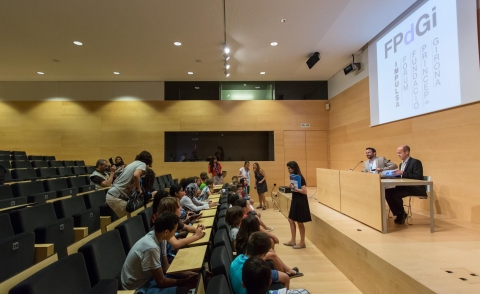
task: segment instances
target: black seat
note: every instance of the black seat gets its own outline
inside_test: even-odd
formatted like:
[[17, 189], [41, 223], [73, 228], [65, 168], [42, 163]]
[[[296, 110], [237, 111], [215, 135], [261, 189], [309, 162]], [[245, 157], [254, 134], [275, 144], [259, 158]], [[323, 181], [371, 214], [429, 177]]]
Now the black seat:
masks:
[[26, 152], [24, 151], [12, 151], [10, 152], [12, 156], [26, 156]]
[[38, 205], [32, 207], [10, 212], [10, 217], [15, 234], [27, 232], [35, 232], [35, 243], [39, 244], [52, 243], [54, 244], [54, 249], [60, 257], [66, 256], [66, 247], [72, 244], [74, 240], [74, 233], [73, 229], [74, 225], [74, 221], [72, 217], [57, 219], [52, 202]]
[[165, 186], [166, 188], [170, 188], [173, 183], [170, 182], [168, 175], [163, 175], [162, 178], [163, 176], [163, 180], [165, 184]]
[[223, 275], [226, 279], [231, 292], [232, 291], [231, 287], [230, 276], [230, 266], [232, 262], [232, 257], [229, 255], [225, 246], [219, 246], [214, 249], [211, 256], [210, 261], [210, 269], [213, 275], [214, 276]]
[[101, 279], [116, 279], [119, 281], [118, 285], [118, 289], [122, 289], [120, 278], [121, 271], [126, 258], [126, 257], [118, 229], [103, 234], [87, 243], [79, 248], [78, 252], [83, 254], [84, 256], [90, 280], [92, 286], [96, 285]]
[[142, 217], [137, 215], [137, 216], [132, 217], [118, 225], [115, 229], [119, 231], [123, 246], [124, 247], [125, 255], [128, 255], [128, 253], [135, 243], [143, 237], [144, 237], [147, 232], [145, 229], [143, 222]]
[[163, 176], [159, 176], [155, 179], [157, 179], [157, 183], [158, 183], [159, 190], [165, 191], [166, 186], [164, 181]]
[[82, 160], [75, 160], [74, 162], [75, 166], [83, 167], [85, 166], [85, 162]]
[[18, 161], [28, 161], [28, 159], [26, 155], [11, 155], [11, 160]]
[[43, 156], [31, 155], [29, 155], [28, 158], [28, 160], [33, 161], [44, 161]]
[[14, 233], [13, 228], [11, 223], [10, 218], [8, 214], [0, 214], [0, 240], [13, 236], [14, 236]]
[[58, 176], [56, 171], [55, 168], [49, 167], [43, 167], [41, 168], [36, 168], [35, 171], [38, 177], [45, 178], [57, 178], [60, 176]]
[[10, 159], [10, 155], [1, 155], [0, 153], [0, 161], [10, 161], [11, 157]]
[[25, 197], [14, 197], [12, 190], [10, 186], [11, 185], [0, 185], [0, 208], [5, 208], [19, 205], [26, 204], [27, 202], [27, 198]]
[[86, 171], [84, 166], [74, 166], [76, 167], [71, 167], [71, 169], [73, 173], [73, 174], [78, 175], [82, 175], [86, 174]]
[[25, 182], [12, 184], [11, 187], [14, 197], [27, 197], [27, 201], [30, 203], [37, 202], [35, 203], [41, 204], [46, 202], [46, 200], [55, 199], [56, 197], [56, 192], [54, 191], [46, 192], [43, 185], [41, 181], [35, 181], [31, 182]]
[[64, 177], [68, 176], [72, 176], [74, 175], [70, 167], [57, 167], [55, 168], [58, 175]]
[[233, 294], [227, 281], [227, 280], [223, 274], [219, 274], [211, 278], [208, 285], [206, 290], [206, 294], [216, 294], [220, 293], [225, 294]]
[[63, 165], [61, 161], [51, 160], [48, 161], [50, 167], [63, 167]]
[[138, 213], [139, 216], [141, 216], [146, 232], [149, 232], [151, 228], [151, 221], [153, 214], [153, 207], [149, 207]]
[[220, 218], [224, 218], [226, 215], [226, 211], [228, 210], [221, 210], [218, 212], [218, 216], [219, 220]]
[[55, 161], [56, 160], [55, 156], [43, 156], [43, 160], [50, 161]]
[[6, 160], [0, 160], [0, 166], [2, 166], [6, 169], [10, 169], [11, 167], [10, 161], [8, 159]]
[[36, 168], [44, 167], [48, 167], [49, 166], [47, 161], [39, 160], [32, 160], [31, 163], [32, 166]]
[[71, 177], [67, 178], [67, 183], [69, 187], [73, 187], [77, 188], [79, 193], [83, 192], [94, 191], [95, 189], [95, 185], [85, 185], [85, 181], [83, 177], [82, 178], [78, 177]]
[[27, 233], [23, 233], [0, 239], [0, 283], [35, 264], [35, 235], [32, 231]]
[[82, 196], [78, 196], [62, 200], [53, 202], [53, 203], [57, 218], [60, 219], [67, 217], [73, 217], [75, 227], [88, 227], [88, 235], [100, 229], [100, 208], [93, 208], [87, 209]]
[[227, 233], [230, 229], [225, 220], [225, 217], [221, 217], [223, 218], [219, 218], [216, 224], [216, 231], [219, 231], [221, 229], [226, 229], [227, 231]]
[[227, 252], [232, 259], [233, 257], [233, 253], [232, 244], [228, 233], [226, 229], [221, 229], [215, 233], [214, 240], [214, 248], [218, 247], [223, 246], [226, 248]]
[[68, 167], [75, 166], [75, 161], [71, 160], [65, 160], [63, 161], [62, 162], [63, 166]]
[[74, 196], [78, 193], [78, 189], [76, 188], [72, 188], [68, 187], [67, 181], [64, 177], [59, 179], [46, 180], [42, 181], [42, 182], [46, 191], [56, 191], [57, 193], [57, 197], [67, 196], [69, 195]]
[[118, 282], [114, 279], [104, 280], [95, 287], [91, 287], [89, 278], [84, 258], [82, 254], [76, 253], [54, 263], [35, 273], [14, 287], [8, 292], [11, 294], [55, 294], [65, 293], [74, 294], [103, 293], [112, 294], [117, 293], [117, 286]]
[[12, 168], [32, 168], [30, 161], [26, 160], [14, 160], [10, 162], [12, 163], [11, 164]]
[[228, 209], [228, 204], [226, 203], [222, 203], [224, 204], [219, 205], [218, 210], [221, 211], [219, 210], [224, 210]]
[[100, 215], [103, 216], [110, 216], [112, 221], [118, 219], [114, 211], [110, 208], [106, 202], [106, 195], [104, 190], [100, 191], [94, 191], [87, 194], [83, 195], [83, 198], [87, 208], [100, 208]]
[[87, 174], [92, 174], [96, 169], [96, 167], [94, 166], [87, 166], [85, 167]]
[[19, 169], [12, 169], [11, 171], [11, 175], [13, 179], [18, 180], [34, 180], [39, 178], [39, 177], [33, 168], [23, 168]]

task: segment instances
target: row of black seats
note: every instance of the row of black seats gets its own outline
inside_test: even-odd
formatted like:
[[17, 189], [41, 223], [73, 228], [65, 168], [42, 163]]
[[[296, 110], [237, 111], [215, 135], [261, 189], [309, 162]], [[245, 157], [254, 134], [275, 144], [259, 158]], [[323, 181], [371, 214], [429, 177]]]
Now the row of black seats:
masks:
[[50, 161], [42, 160], [21, 160], [13, 159], [15, 160], [4, 159], [0, 155], [0, 165], [7, 169], [14, 168], [30, 168], [35, 167], [33, 168], [46, 167], [84, 167], [86, 163], [82, 160], [70, 161], [64, 161], [48, 160]]
[[5, 173], [5, 182], [10, 182], [48, 178], [65, 177], [79, 175], [87, 175], [92, 174], [96, 167], [88, 167], [80, 166], [78, 167], [59, 167], [55, 168], [51, 167], [35, 168], [25, 168], [6, 170]]
[[160, 191], [165, 191], [166, 188], [170, 188], [173, 184], [177, 184], [178, 182], [178, 180], [172, 178], [171, 174], [167, 174], [165, 175], [157, 176], [155, 181], [154, 182], [154, 189], [157, 191], [162, 190]]
[[44, 160], [48, 161], [51, 160], [56, 160], [55, 156], [49, 156], [31, 155], [27, 156], [25, 151], [6, 151], [0, 150], [0, 160]]
[[88, 175], [83, 177], [72, 177], [55, 179], [51, 179], [40, 181], [24, 182], [16, 183], [9, 185], [0, 185], [0, 209], [12, 206], [20, 205], [28, 203], [44, 203], [48, 200], [70, 195], [75, 196], [76, 194], [95, 190], [95, 185], [90, 185], [90, 181]]
[[[54, 244], [54, 250], [60, 258], [66, 257], [66, 248], [74, 242], [74, 227], [87, 227], [89, 234], [100, 229], [100, 216], [110, 216], [114, 213], [105, 202], [105, 190], [88, 193], [82, 196], [73, 197], [62, 200], [13, 211], [8, 214], [0, 214], [0, 269], [0, 282], [33, 265], [34, 261], [34, 244]], [[142, 221], [142, 230], [146, 229]], [[8, 265], [16, 265], [11, 267]]]

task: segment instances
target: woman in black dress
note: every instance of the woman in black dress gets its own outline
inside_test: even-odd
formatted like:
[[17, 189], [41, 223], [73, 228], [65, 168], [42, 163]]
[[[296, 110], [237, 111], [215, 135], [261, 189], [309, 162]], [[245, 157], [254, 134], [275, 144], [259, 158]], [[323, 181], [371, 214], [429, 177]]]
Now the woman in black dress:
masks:
[[[291, 233], [291, 241], [282, 244], [287, 246], [291, 246], [295, 249], [301, 249], [306, 247], [305, 242], [305, 231], [304, 222], [311, 222], [311, 217], [309, 207], [306, 184], [305, 179], [302, 174], [298, 165], [295, 161], [291, 161], [287, 163], [287, 167], [289, 174], [293, 174], [297, 175], [301, 177], [301, 188], [295, 188], [293, 184], [289, 184], [292, 191], [292, 200], [288, 220], [290, 225]], [[300, 233], [300, 243], [296, 243], [296, 227], [295, 222], [297, 222]]]
[[266, 203], [265, 194], [268, 190], [265, 172], [260, 167], [259, 165], [256, 161], [253, 165], [253, 168], [256, 182], [255, 187], [257, 191], [259, 199], [259, 207], [256, 209], [261, 208], [266, 211]]

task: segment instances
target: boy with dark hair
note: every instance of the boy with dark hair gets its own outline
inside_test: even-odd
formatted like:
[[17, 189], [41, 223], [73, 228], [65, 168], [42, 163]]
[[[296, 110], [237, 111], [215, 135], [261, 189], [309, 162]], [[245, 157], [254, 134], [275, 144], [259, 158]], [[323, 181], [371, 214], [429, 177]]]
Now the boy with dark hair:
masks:
[[227, 203], [229, 204], [229, 208], [235, 206], [235, 204], [236, 200], [240, 199], [238, 195], [234, 192], [229, 192], [228, 195]]
[[174, 294], [187, 293], [189, 288], [195, 288], [199, 276], [189, 273], [182, 279], [172, 279], [164, 275], [168, 268], [169, 264], [167, 259], [166, 242], [174, 236], [180, 218], [175, 214], [171, 212], [164, 212], [156, 218], [153, 230], [137, 241], [128, 254], [122, 269], [121, 276], [121, 282], [124, 289], [129, 290], [139, 290], [136, 292], [143, 293]]
[[206, 201], [212, 193], [214, 187], [212, 179], [207, 179], [204, 183], [206, 184], [204, 188], [200, 190], [202, 191], [201, 192], [199, 196], [199, 200], [202, 201]]
[[200, 178], [202, 182], [199, 187], [202, 190], [206, 185], [205, 181], [208, 179], [208, 174], [206, 172], [201, 172], [200, 177]]
[[272, 281], [271, 276], [271, 269], [266, 261], [265, 261], [259, 257], [250, 257], [244, 264], [242, 271], [242, 281], [247, 294], [265, 294], [268, 290]]

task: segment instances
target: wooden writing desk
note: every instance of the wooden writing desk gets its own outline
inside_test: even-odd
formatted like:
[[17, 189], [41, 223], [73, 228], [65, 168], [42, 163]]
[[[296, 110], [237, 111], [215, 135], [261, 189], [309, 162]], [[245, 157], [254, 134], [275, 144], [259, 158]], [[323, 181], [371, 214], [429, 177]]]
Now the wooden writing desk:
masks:
[[206, 217], [208, 218], [201, 218], [195, 223], [199, 225], [200, 225], [200, 224], [205, 226], [207, 228], [212, 227], [214, 222], [214, 218], [210, 217]]
[[[212, 231], [212, 228], [207, 228], [204, 230], [205, 234], [202, 238], [201, 238], [196, 241], [189, 244], [188, 246], [191, 247], [189, 246], [207, 245], [209, 242]], [[187, 237], [190, 237], [194, 235], [194, 233], [189, 233]]]
[[387, 233], [387, 222], [388, 214], [386, 210], [385, 188], [393, 186], [429, 186], [430, 195], [428, 196], [430, 203], [430, 230], [432, 234], [434, 231], [435, 220], [434, 219], [434, 207], [433, 182], [431, 181], [408, 179], [398, 178], [400, 179], [381, 179], [381, 194], [382, 216], [383, 228], [382, 233]]
[[167, 274], [171, 274], [180, 272], [185, 271], [196, 271], [200, 270], [203, 266], [204, 257], [207, 249], [206, 245], [202, 246], [198, 246], [189, 248], [180, 249], [176, 255], [168, 270], [167, 269]]
[[207, 210], [202, 210], [201, 212], [202, 214], [202, 218], [209, 217], [214, 217], [216, 214], [216, 209], [209, 209]]

